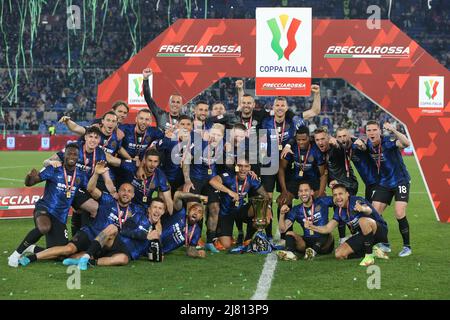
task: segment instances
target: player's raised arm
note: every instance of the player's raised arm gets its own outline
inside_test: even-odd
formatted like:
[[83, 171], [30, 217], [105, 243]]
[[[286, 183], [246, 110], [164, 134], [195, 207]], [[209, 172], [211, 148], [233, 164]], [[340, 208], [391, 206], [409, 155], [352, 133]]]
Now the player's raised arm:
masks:
[[114, 167], [120, 167], [121, 163], [121, 159], [118, 158], [113, 156], [108, 153], [105, 153], [107, 161], [108, 164]]
[[25, 186], [30, 187], [38, 183], [42, 182], [42, 180], [40, 178], [39, 173], [34, 167], [27, 175], [25, 178]]
[[285, 218], [286, 214], [291, 210], [288, 205], [283, 205], [280, 210], [279, 229], [280, 233], [285, 233], [293, 224], [294, 223], [290, 220]]
[[409, 139], [403, 134], [398, 131], [393, 125], [387, 122], [385, 122], [383, 126], [384, 128], [385, 129], [394, 134], [398, 140], [397, 139], [396, 146], [402, 149], [409, 147], [410, 145]]
[[49, 158], [45, 160], [44, 159], [43, 166], [45, 167], [49, 166], [53, 166], [55, 168], [62, 166], [62, 162], [57, 153], [56, 153]]
[[148, 81], [149, 77], [153, 74], [151, 68], [147, 68], [142, 71], [143, 77], [143, 88], [144, 98], [148, 107], [149, 108], [157, 123], [157, 127], [161, 128], [165, 126], [162, 122], [162, 116], [165, 112], [159, 108], [156, 104], [154, 100], [151, 95], [150, 89]]
[[85, 128], [79, 125], [70, 119], [71, 118], [67, 116], [63, 116], [59, 121], [60, 123], [64, 123], [70, 131], [80, 136], [82, 136], [85, 134], [86, 130]]
[[241, 106], [242, 98], [244, 94], [244, 84], [243, 80], [239, 79], [241, 80], [236, 80], [235, 84], [236, 90], [237, 88], [238, 100], [238, 106], [236, 110], [237, 112], [241, 111]]
[[320, 114], [321, 110], [321, 105], [320, 86], [318, 85], [313, 85], [315, 84], [311, 85], [311, 90], [313, 93], [313, 103], [311, 109], [307, 110], [303, 112], [303, 118], [306, 119], [310, 119]]
[[366, 204], [362, 203], [358, 200], [355, 205], [354, 208], [355, 211], [363, 213], [367, 215], [370, 215], [372, 213], [372, 209]]
[[101, 197], [102, 193], [97, 187], [96, 188], [99, 175], [103, 175], [105, 172], [109, 170], [109, 169], [106, 165], [106, 161], [101, 161], [96, 164], [95, 168], [94, 173], [90, 179], [87, 186], [87, 190], [91, 195], [93, 199], [97, 200]]
[[201, 201], [205, 204], [208, 202], [208, 197], [203, 195], [190, 193], [188, 192], [176, 191], [174, 195], [173, 206], [173, 210], [177, 211], [181, 210], [183, 206], [183, 200], [192, 199], [197, 199]]

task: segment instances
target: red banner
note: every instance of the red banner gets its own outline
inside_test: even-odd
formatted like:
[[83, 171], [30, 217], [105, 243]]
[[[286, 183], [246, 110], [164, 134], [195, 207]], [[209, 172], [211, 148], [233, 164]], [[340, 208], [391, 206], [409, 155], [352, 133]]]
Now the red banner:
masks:
[[7, 135], [6, 138], [0, 136], [0, 150], [5, 151], [58, 151], [64, 148], [68, 141], [75, 141], [79, 138], [77, 136], [55, 135], [56, 136], [40, 135]]
[[0, 188], [0, 219], [22, 218], [27, 217], [32, 217], [36, 202], [41, 198], [44, 192], [44, 187], [35, 187], [31, 188]]

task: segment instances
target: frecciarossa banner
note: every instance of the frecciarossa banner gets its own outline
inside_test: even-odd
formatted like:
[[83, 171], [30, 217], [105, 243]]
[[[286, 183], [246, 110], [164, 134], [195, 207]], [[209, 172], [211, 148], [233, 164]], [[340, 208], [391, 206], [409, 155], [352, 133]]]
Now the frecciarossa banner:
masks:
[[[342, 78], [406, 125], [414, 147], [414, 152], [421, 169], [437, 219], [443, 222], [450, 222], [450, 201], [447, 201], [450, 187], [450, 159], [448, 155], [450, 148], [450, 92], [444, 88], [450, 84], [450, 72], [415, 42], [390, 21], [382, 19], [380, 29], [367, 29], [366, 20], [348, 20], [312, 19], [311, 78]], [[131, 99], [138, 104], [142, 99], [140, 78], [131, 76], [141, 74], [143, 69], [150, 67], [153, 71], [152, 87], [154, 99], [159, 106], [167, 111], [170, 94], [177, 93], [181, 95], [185, 104], [223, 77], [243, 77], [256, 78], [256, 19], [206, 19], [202, 20], [179, 19], [98, 86], [97, 117], [109, 110], [115, 101]], [[304, 44], [297, 39], [297, 47], [293, 52], [286, 39], [292, 23], [291, 15], [288, 13], [274, 14], [272, 22], [277, 40], [277, 27], [280, 32], [280, 41], [275, 41], [275, 51], [269, 46], [268, 51], [284, 62], [287, 55], [290, 59]], [[134, 122], [133, 114], [126, 121]], [[292, 24], [294, 33], [298, 22]], [[275, 95], [284, 95], [282, 90]], [[297, 32], [302, 28], [300, 23]]]
[[44, 192], [44, 187], [32, 187], [24, 188], [0, 188], [0, 219], [22, 218], [27, 217], [32, 217], [36, 202], [41, 198]]

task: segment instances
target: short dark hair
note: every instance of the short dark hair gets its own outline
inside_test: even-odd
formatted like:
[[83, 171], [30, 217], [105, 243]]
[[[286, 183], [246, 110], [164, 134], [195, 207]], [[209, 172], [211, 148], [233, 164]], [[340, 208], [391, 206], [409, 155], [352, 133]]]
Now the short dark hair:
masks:
[[77, 143], [74, 143], [72, 142], [70, 143], [65, 146], [65, 150], [70, 149], [75, 149], [79, 150], [80, 149]]
[[239, 129], [245, 131], [247, 131], [247, 127], [244, 124], [240, 123], [235, 123], [232, 127], [232, 129]]
[[377, 121], [373, 120], [369, 120], [366, 124], [366, 128], [368, 125], [378, 125], [376, 126], [380, 127], [380, 125]]
[[336, 189], [341, 188], [345, 190], [347, 193], [348, 191], [348, 190], [346, 186], [342, 184], [339, 183], [337, 184], [332, 187], [332, 191], [334, 191]]
[[145, 153], [144, 157], [145, 159], [150, 156], [156, 156], [160, 159], [161, 158], [160, 154], [157, 150], [153, 149], [147, 149], [147, 151]]
[[309, 181], [305, 180], [303, 182], [302, 180], [299, 184], [299, 188], [300, 190], [300, 186], [305, 184], [308, 185], [311, 190], [315, 190], [314, 189], [312, 185]]
[[204, 100], [197, 100], [195, 103], [195, 107], [196, 107], [200, 104], [205, 104], [209, 106], [208, 102]]
[[325, 127], [320, 127], [316, 129], [315, 130], [313, 134], [315, 135], [320, 133], [324, 133], [328, 134], [328, 129]]
[[166, 204], [164, 200], [160, 197], [154, 197], [156, 198], [152, 198], [151, 201], [152, 202], [159, 202], [164, 204], [165, 207], [166, 205]]
[[116, 117], [117, 118], [118, 118], [117, 114], [113, 111], [109, 111], [107, 112], [102, 116], [102, 120], [104, 120], [107, 115], [112, 115]]
[[296, 136], [298, 134], [306, 134], [308, 137], [310, 134], [310, 132], [308, 127], [304, 125], [303, 125], [299, 127], [296, 132]]
[[102, 133], [98, 126], [89, 126], [91, 127], [87, 127], [84, 135], [85, 136], [93, 133], [94, 134], [95, 134], [101, 137], [102, 135]]
[[274, 100], [285, 101], [287, 104], [287, 98], [283, 96], [278, 96], [273, 100], [276, 101]]
[[141, 109], [140, 109], [137, 114], [142, 113], [147, 113], [151, 115], [151, 111], [149, 109], [145, 108]]
[[246, 93], [241, 97], [250, 97], [254, 99], [253, 95]]
[[184, 115], [180, 115], [178, 119], [178, 123], [179, 122], [183, 120], [188, 120], [192, 121], [192, 118], [190, 116], [183, 114]]
[[129, 112], [129, 108], [128, 104], [124, 101], [123, 100], [119, 100], [115, 102], [112, 106], [112, 110], [116, 111], [115, 110], [120, 106], [123, 105], [127, 110], [127, 112]]

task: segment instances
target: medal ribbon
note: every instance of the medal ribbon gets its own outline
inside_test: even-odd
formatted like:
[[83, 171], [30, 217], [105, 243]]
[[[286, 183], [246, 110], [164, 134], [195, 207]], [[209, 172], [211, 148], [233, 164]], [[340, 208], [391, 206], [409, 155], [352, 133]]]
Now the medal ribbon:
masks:
[[65, 181], [66, 189], [67, 192], [71, 192], [73, 188], [75, 182], [77, 170], [76, 166], [75, 168], [73, 176], [71, 176], [72, 180], [70, 185], [69, 187], [68, 176], [65, 167], [63, 167], [64, 177]]

